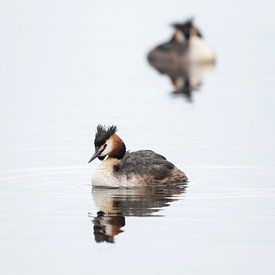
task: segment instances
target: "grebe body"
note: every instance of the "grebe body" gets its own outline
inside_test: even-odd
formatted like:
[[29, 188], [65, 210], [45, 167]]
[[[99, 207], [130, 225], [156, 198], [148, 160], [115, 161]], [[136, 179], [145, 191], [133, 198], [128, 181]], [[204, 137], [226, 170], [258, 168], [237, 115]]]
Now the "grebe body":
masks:
[[215, 62], [215, 56], [213, 52], [205, 42], [199, 29], [193, 24], [193, 20], [191, 19], [186, 21], [182, 24], [172, 24], [175, 29], [174, 33], [171, 39], [167, 42], [158, 46], [148, 53], [148, 60], [151, 65], [155, 67], [161, 64], [168, 66], [195, 64], [207, 64]]
[[111, 187], [115, 188], [120, 187], [141, 187], [155, 185], [174, 185], [184, 183], [187, 181], [186, 175], [174, 165], [161, 155], [149, 150], [141, 150], [134, 152], [126, 152], [126, 148], [124, 143], [116, 133], [116, 127], [112, 126], [107, 128], [100, 125], [97, 128], [97, 132], [95, 138], [95, 152], [89, 162], [97, 158], [103, 162], [96, 169], [92, 178], [92, 186]]

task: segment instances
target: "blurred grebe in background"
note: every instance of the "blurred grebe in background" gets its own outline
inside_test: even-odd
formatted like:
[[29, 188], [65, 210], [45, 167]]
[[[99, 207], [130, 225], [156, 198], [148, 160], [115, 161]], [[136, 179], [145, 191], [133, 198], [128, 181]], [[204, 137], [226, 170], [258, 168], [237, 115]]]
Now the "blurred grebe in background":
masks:
[[187, 181], [186, 175], [174, 165], [171, 162], [167, 161], [165, 157], [150, 150], [141, 150], [134, 152], [126, 152], [126, 147], [123, 141], [116, 133], [117, 129], [115, 126], [106, 127], [98, 124], [94, 142], [95, 152], [89, 161], [90, 162], [96, 158], [102, 161], [102, 162], [97, 168], [92, 178], [92, 186], [113, 187], [132, 187], [158, 185], [174, 185], [184, 183]]
[[199, 89], [205, 76], [214, 69], [215, 61], [215, 56], [213, 52], [204, 41], [201, 32], [194, 24], [192, 19], [190, 19], [181, 24], [178, 23], [172, 24], [175, 29], [171, 39], [167, 42], [158, 46], [149, 52], [148, 57], [149, 63], [161, 73], [168, 75], [171, 80], [174, 87], [173, 94], [178, 95], [183, 94], [189, 101], [192, 101], [192, 92]]
[[188, 19], [188, 20], [181, 24], [177, 23], [172, 24], [175, 30], [173, 35], [171, 39], [167, 42], [158, 46], [149, 52], [148, 57], [149, 63], [155, 66], [156, 62], [165, 63], [166, 65], [185, 64], [207, 64], [215, 62], [215, 57], [214, 53], [208, 46], [205, 42], [202, 35], [201, 31], [195, 26], [192, 19]]

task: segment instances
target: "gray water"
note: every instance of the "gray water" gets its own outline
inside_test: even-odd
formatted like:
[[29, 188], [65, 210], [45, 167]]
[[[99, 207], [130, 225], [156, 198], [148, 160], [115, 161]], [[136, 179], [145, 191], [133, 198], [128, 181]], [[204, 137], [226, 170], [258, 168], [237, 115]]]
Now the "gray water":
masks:
[[[0, 105], [1, 109], [0, 162], [0, 270], [1, 274], [163, 274], [274, 274], [275, 224], [275, 103], [274, 52], [275, 44], [274, 3], [270, 1], [207, 1], [77, 1], [23, 1], [13, 0], [0, 3], [1, 58]], [[129, 150], [152, 149], [164, 155], [186, 173], [190, 180], [185, 190], [92, 190], [90, 179], [98, 161], [88, 166], [87, 162], [92, 152], [95, 128], [98, 123], [116, 124]], [[169, 38], [171, 31], [168, 24], [194, 14], [207, 42], [215, 51], [218, 61], [214, 70], [204, 79], [200, 90], [193, 93], [193, 102], [188, 102], [184, 97], [171, 95], [172, 86], [169, 80], [148, 65], [146, 55], [151, 48]]]

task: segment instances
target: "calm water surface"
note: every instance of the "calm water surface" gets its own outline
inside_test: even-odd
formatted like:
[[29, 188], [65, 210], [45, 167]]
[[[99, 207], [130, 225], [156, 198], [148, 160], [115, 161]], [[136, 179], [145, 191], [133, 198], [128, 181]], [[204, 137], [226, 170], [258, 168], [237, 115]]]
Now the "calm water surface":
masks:
[[[247, 1], [222, 3], [213, 0], [206, 4], [200, 1], [139, 2], [69, 1], [15, 1], [1, 4], [1, 42], [0, 145], [1, 163], [0, 178], [0, 274], [115, 274], [191, 274], [274, 274], [275, 226], [275, 107], [274, 50], [275, 45], [274, 2], [262, 1], [261, 6]], [[186, 189], [145, 189], [121, 190], [91, 189], [90, 177], [98, 162], [89, 166], [87, 162], [93, 150], [94, 129], [98, 123], [117, 124], [121, 136], [130, 150], [150, 148], [162, 154], [186, 172], [190, 180]], [[216, 52], [218, 59], [217, 67], [203, 79], [200, 89], [192, 94], [192, 103], [184, 97], [171, 94], [173, 89], [168, 77], [160, 74], [146, 63], [146, 54], [151, 48], [167, 39], [172, 32], [167, 24], [194, 14], [209, 44]]]

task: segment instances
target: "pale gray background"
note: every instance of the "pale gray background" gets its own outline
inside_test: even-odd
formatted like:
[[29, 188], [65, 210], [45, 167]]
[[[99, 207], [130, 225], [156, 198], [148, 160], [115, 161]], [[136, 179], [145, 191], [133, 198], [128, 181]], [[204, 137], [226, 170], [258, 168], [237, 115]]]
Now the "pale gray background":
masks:
[[[11, 0], [0, 2], [0, 76], [0, 129], [0, 165], [0, 270], [1, 274], [164, 274], [274, 274], [275, 224], [275, 132], [274, 126], [275, 104], [274, 52], [275, 48], [275, 1], [81, 1], [27, 1]], [[95, 214], [97, 210], [91, 195], [90, 180], [92, 170], [98, 163], [86, 164], [91, 154], [95, 128], [98, 123], [115, 123], [129, 150], [149, 148], [162, 153], [186, 172], [190, 179], [188, 190], [180, 199], [158, 212], [165, 217], [140, 218], [134, 217], [127, 218], [123, 233], [117, 236], [115, 244], [96, 244], [93, 239], [92, 224], [87, 212]], [[200, 91], [194, 94], [194, 103], [188, 103], [184, 99], [171, 97], [172, 85], [165, 76], [161, 76], [147, 64], [146, 55], [150, 48], [172, 35], [169, 24], [191, 15], [196, 16], [196, 22], [205, 35], [207, 43], [214, 49], [218, 57], [218, 63], [214, 71], [206, 78]]]

